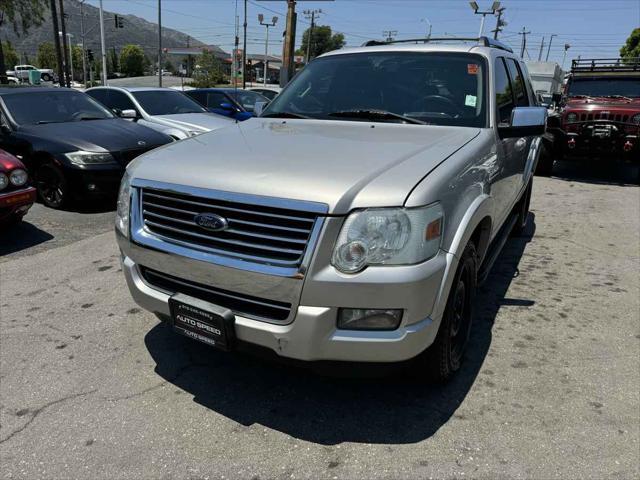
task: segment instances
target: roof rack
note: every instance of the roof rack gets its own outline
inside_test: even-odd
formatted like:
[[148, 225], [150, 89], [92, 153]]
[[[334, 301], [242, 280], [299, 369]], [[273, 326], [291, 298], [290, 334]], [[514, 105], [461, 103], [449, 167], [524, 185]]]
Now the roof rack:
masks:
[[640, 57], [624, 59], [618, 58], [592, 59], [576, 59], [572, 60], [571, 69], [572, 73], [581, 72], [640, 72]]
[[411, 39], [393, 40], [389, 41], [383, 40], [372, 40], [365, 42], [362, 47], [387, 45], [401, 43], [425, 43], [445, 41], [474, 42], [478, 42], [479, 45], [487, 47], [498, 48], [513, 53], [513, 49], [505, 44], [497, 40], [484, 36], [480, 37], [432, 37]]

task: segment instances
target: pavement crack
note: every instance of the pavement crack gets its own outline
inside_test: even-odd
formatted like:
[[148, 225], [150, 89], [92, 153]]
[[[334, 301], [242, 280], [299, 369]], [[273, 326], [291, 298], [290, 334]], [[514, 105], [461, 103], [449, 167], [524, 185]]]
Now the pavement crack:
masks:
[[2, 444], [9, 440], [30, 426], [40, 413], [52, 406], [73, 399], [95, 393], [98, 389], [94, 389], [89, 391], [69, 395], [64, 397], [50, 402], [40, 407], [35, 410], [30, 410], [30, 417], [24, 425], [10, 433], [8, 436], [0, 440], [0, 444]]

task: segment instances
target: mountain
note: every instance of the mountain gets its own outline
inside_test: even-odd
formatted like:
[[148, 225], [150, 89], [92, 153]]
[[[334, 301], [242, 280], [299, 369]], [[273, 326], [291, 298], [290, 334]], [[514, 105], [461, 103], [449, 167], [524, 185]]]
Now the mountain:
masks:
[[[119, 52], [124, 45], [131, 44], [140, 45], [151, 60], [157, 56], [158, 32], [158, 25], [133, 15], [118, 15], [123, 18], [123, 28], [116, 29], [114, 18], [116, 13], [104, 10], [105, 39], [107, 50], [114, 48]], [[10, 26], [5, 24], [0, 34], [2, 40], [10, 40], [14, 46], [18, 55], [27, 54], [33, 63], [37, 51], [38, 45], [45, 42], [53, 42], [53, 29], [50, 11], [47, 11], [44, 23], [39, 27], [30, 28], [28, 34], [17, 37]], [[99, 55], [100, 47], [99, 8], [84, 3], [85, 48], [93, 50], [95, 57]], [[67, 16], [66, 31], [73, 35], [72, 43], [81, 44], [81, 8], [79, 0], [64, 0], [64, 9]], [[203, 46], [204, 44], [179, 31], [163, 27], [163, 48], [194, 46]]]

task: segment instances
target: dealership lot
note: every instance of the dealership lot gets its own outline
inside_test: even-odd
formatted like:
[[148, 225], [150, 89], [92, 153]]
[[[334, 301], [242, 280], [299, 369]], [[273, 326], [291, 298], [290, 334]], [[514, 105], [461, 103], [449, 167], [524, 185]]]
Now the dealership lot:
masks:
[[17, 232], [0, 234], [0, 378], [3, 392], [0, 409], [0, 451], [4, 477], [97, 478], [340, 478], [437, 477], [634, 478], [640, 475], [638, 411], [640, 407], [640, 193], [633, 168], [588, 168], [584, 174], [576, 165], [561, 165], [555, 178], [534, 180], [531, 238], [510, 240], [479, 296], [477, 320], [466, 365], [453, 382], [444, 387], [421, 386], [401, 375], [364, 380], [330, 378], [242, 355], [224, 355], [177, 335], [132, 302], [121, 272], [112, 227], [113, 211], [103, 204], [78, 212], [58, 212], [36, 205]]

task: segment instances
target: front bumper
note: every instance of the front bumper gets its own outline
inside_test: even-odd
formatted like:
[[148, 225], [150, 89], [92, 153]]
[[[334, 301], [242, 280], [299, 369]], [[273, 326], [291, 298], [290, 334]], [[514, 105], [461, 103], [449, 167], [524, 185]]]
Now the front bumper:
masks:
[[78, 196], [87, 196], [104, 197], [116, 195], [125, 169], [118, 164], [108, 165], [76, 166], [65, 165], [64, 170], [65, 176], [73, 193]]
[[640, 128], [634, 125], [630, 127], [626, 124], [621, 125], [610, 122], [582, 122], [575, 124], [571, 124], [563, 130], [558, 129], [554, 134], [557, 145], [565, 156], [615, 156], [627, 160], [637, 159], [640, 148]]
[[[431, 318], [435, 299], [440, 291], [447, 266], [456, 259], [452, 255], [442, 252], [434, 258], [419, 265], [404, 267], [387, 267], [388, 284], [382, 281], [379, 272], [375, 281], [376, 272], [370, 272], [370, 278], [358, 281], [346, 276], [321, 271], [316, 277], [309, 275], [301, 288], [300, 303], [293, 306], [292, 319], [287, 323], [273, 323], [235, 314], [236, 337], [241, 341], [271, 349], [280, 356], [305, 361], [326, 360], [360, 362], [400, 362], [417, 356], [434, 341], [439, 325], [439, 318]], [[141, 274], [141, 265], [192, 281], [203, 282], [208, 281], [227, 288], [241, 279], [244, 272], [175, 255], [170, 253], [150, 250], [130, 242], [117, 232], [116, 236], [122, 252], [122, 266], [128, 286], [135, 301], [143, 308], [162, 316], [169, 316], [169, 294], [150, 285]], [[336, 325], [338, 306], [353, 308], [371, 307], [404, 308], [403, 319], [399, 328], [393, 331], [367, 331], [337, 330]], [[247, 272], [244, 288], [248, 285], [257, 291], [274, 279], [266, 275]]]
[[15, 215], [24, 216], [36, 200], [36, 189], [31, 186], [10, 192], [4, 193], [0, 193], [0, 222]]

